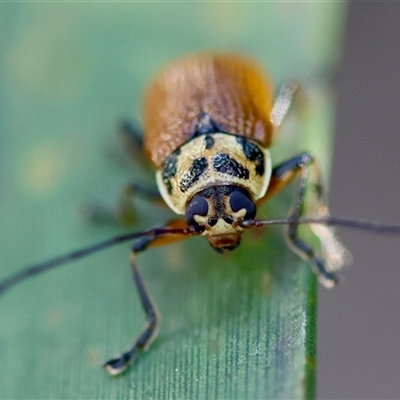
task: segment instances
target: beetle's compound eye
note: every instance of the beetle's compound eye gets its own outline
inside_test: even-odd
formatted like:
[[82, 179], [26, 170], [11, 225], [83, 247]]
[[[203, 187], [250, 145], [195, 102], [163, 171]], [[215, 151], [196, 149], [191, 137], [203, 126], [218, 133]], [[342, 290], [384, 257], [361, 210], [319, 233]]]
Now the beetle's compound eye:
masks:
[[189, 226], [196, 226], [199, 224], [194, 220], [195, 215], [206, 216], [208, 212], [208, 203], [206, 199], [202, 196], [201, 195], [197, 195], [192, 198], [186, 209], [185, 216], [186, 221]]
[[233, 212], [237, 212], [245, 208], [246, 212], [244, 220], [254, 219], [256, 214], [256, 207], [252, 201], [246, 193], [243, 190], [237, 189], [231, 193], [229, 200], [231, 208]]

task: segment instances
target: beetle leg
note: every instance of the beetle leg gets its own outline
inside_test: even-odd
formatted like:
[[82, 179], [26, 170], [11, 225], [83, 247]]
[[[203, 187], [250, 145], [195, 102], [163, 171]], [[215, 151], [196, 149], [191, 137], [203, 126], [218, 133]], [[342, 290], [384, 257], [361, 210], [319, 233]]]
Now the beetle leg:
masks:
[[118, 133], [122, 142], [128, 153], [134, 160], [139, 162], [143, 166], [144, 166], [148, 169], [150, 166], [150, 164], [146, 158], [144, 152], [144, 147], [143, 134], [137, 125], [127, 120], [122, 120], [118, 128]]
[[[141, 351], [146, 351], [157, 335], [160, 319], [160, 315], [152, 298], [145, 284], [137, 264], [136, 259], [137, 254], [145, 250], [150, 247], [158, 246], [172, 243], [187, 238], [189, 234], [164, 234], [141, 238], [133, 245], [130, 257], [130, 263], [134, 281], [139, 294], [142, 306], [147, 318], [147, 322], [145, 327], [131, 347], [117, 358], [108, 361], [103, 365], [111, 375], [117, 375], [126, 370], [128, 366], [132, 363]], [[169, 228], [184, 228], [189, 227], [184, 220], [175, 220], [164, 227]], [[199, 233], [191, 233], [194, 235]]]
[[[117, 210], [112, 210], [98, 202], [94, 201], [84, 205], [79, 211], [83, 218], [89, 222], [100, 223], [120, 223], [126, 225], [131, 225], [135, 223], [137, 218], [132, 201], [132, 197], [137, 196], [144, 198], [149, 201], [161, 206], [166, 206], [157, 188], [145, 183], [134, 182], [125, 185], [121, 191]], [[126, 120], [122, 120], [119, 126], [118, 132], [123, 143], [131, 158], [148, 168], [150, 165], [145, 156], [143, 148], [143, 135], [140, 129], [134, 124]]]
[[278, 95], [273, 105], [270, 116], [272, 122], [274, 127], [277, 128], [280, 126], [286, 115], [292, 103], [294, 96], [298, 89], [299, 84], [295, 81], [289, 81], [284, 83], [281, 87]]
[[136, 213], [132, 202], [133, 198], [137, 196], [146, 200], [158, 206], [163, 207], [167, 207], [157, 187], [150, 185], [142, 183], [137, 182], [135, 183], [129, 183], [122, 189], [119, 200], [119, 207], [117, 211], [117, 219], [121, 222], [125, 224], [130, 224], [136, 222]]
[[125, 225], [133, 225], [137, 220], [135, 208], [132, 201], [134, 197], [139, 197], [159, 206], [166, 207], [166, 205], [161, 195], [156, 187], [145, 183], [133, 182], [125, 185], [120, 193], [118, 206], [115, 211], [95, 201], [84, 206], [80, 211], [85, 220], [95, 223], [119, 223]]
[[304, 258], [310, 260], [317, 275], [321, 283], [327, 287], [333, 287], [337, 281], [337, 277], [332, 271], [339, 269], [350, 261], [350, 254], [337, 237], [333, 228], [321, 225], [309, 225], [320, 241], [324, 258], [324, 262], [317, 256], [312, 248], [299, 237], [298, 228], [300, 226], [295, 223], [305, 212], [305, 204], [307, 179], [311, 171], [310, 179], [312, 187], [312, 193], [314, 197], [312, 204], [312, 216], [319, 217], [328, 217], [329, 211], [323, 199], [323, 191], [318, 166], [314, 157], [311, 153], [305, 153], [302, 154], [284, 162], [273, 169], [270, 184], [266, 194], [258, 203], [262, 202], [285, 187], [296, 177], [300, 174], [300, 181], [299, 190], [294, 204], [289, 214], [289, 218], [295, 222], [287, 225], [286, 230], [287, 241], [292, 250]]

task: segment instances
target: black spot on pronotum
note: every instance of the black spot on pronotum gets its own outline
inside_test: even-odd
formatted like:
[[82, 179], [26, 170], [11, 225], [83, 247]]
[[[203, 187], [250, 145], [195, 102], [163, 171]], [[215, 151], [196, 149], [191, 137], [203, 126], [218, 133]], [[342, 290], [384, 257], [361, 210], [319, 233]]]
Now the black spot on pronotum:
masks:
[[202, 157], [194, 160], [190, 168], [185, 174], [180, 182], [180, 189], [183, 193], [187, 191], [190, 187], [192, 187], [194, 183], [198, 181], [200, 177], [208, 168], [208, 164], [206, 158]]
[[198, 119], [195, 127], [195, 131], [193, 135], [194, 137], [210, 133], [215, 133], [220, 132], [220, 130], [217, 125], [217, 124], [211, 117], [208, 112], [203, 112], [198, 115]]
[[180, 154], [180, 149], [178, 149], [170, 155], [165, 161], [162, 173], [162, 179], [164, 184], [166, 185], [168, 193], [171, 194], [172, 190], [171, 178], [175, 177], [177, 171], [177, 167], [178, 157]]
[[214, 146], [215, 142], [215, 141], [211, 135], [206, 135], [204, 139], [205, 144], [205, 148], [208, 150], [212, 148]]
[[227, 154], [223, 153], [221, 154], [217, 154], [214, 159], [213, 165], [216, 171], [236, 177], [242, 179], [249, 179], [249, 170]]
[[264, 175], [265, 170], [264, 159], [264, 155], [257, 145], [247, 140], [243, 137], [237, 136], [236, 139], [237, 142], [242, 145], [243, 152], [248, 160], [254, 162], [256, 166], [255, 170], [256, 174], [261, 176]]

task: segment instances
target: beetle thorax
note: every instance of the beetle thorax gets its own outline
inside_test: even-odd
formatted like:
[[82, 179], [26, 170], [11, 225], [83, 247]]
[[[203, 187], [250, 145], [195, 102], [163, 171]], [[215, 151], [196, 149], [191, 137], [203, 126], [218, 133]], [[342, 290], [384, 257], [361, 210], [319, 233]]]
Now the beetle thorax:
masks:
[[244, 137], [222, 133], [214, 133], [201, 135], [193, 138], [175, 151], [167, 158], [161, 169], [157, 171], [156, 178], [161, 195], [169, 207], [178, 214], [184, 214], [188, 204], [195, 194], [210, 186], [236, 185], [247, 190], [254, 201], [264, 196], [270, 180], [271, 172], [271, 163], [269, 151], [258, 144]]
[[269, 152], [258, 144], [242, 136], [220, 133], [213, 133], [200, 135], [195, 137], [173, 152], [166, 160], [161, 170], [157, 171], [157, 182], [162, 196], [171, 209], [179, 214], [185, 214], [187, 224], [201, 229], [202, 235], [206, 237], [213, 248], [219, 251], [232, 250], [239, 245], [243, 229], [240, 225], [241, 221], [254, 218], [256, 213], [255, 201], [263, 197], [266, 192], [271, 177], [271, 164]]

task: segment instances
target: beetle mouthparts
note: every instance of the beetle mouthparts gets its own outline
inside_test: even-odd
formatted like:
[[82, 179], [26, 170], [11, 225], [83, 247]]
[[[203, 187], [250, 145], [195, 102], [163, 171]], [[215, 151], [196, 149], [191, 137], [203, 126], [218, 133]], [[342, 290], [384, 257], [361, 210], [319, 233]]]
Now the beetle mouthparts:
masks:
[[241, 241], [241, 235], [233, 234], [230, 234], [226, 235], [220, 235], [207, 237], [212, 248], [219, 253], [222, 253], [227, 251], [231, 251], [235, 249], [240, 245]]

